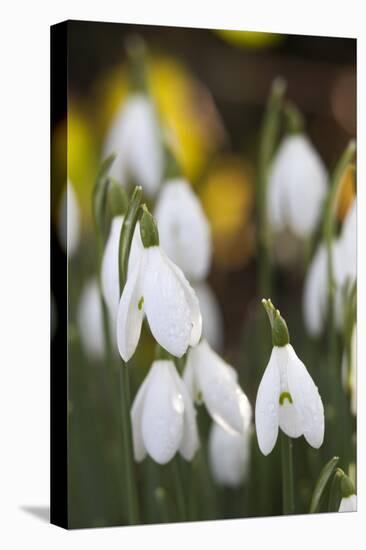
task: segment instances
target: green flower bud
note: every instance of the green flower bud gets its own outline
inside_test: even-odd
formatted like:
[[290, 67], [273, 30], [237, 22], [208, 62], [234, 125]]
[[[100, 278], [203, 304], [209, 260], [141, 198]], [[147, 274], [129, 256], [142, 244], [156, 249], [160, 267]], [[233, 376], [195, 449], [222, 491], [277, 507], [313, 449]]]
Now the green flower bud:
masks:
[[273, 346], [282, 347], [287, 345], [290, 341], [289, 333], [286, 322], [280, 314], [279, 310], [275, 308], [270, 299], [263, 299], [262, 303], [268, 315], [272, 330], [272, 340]]
[[146, 205], [142, 205], [142, 214], [140, 220], [140, 229], [141, 239], [144, 246], [146, 248], [159, 245], [159, 235], [156, 223], [153, 217], [149, 211]]

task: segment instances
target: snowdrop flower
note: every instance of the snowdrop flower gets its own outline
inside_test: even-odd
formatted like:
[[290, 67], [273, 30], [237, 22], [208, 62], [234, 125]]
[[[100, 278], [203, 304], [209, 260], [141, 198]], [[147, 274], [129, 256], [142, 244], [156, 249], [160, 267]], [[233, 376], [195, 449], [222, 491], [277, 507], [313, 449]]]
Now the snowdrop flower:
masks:
[[339, 512], [353, 512], [357, 511], [357, 497], [355, 493], [355, 489], [353, 484], [350, 478], [343, 471], [339, 469], [342, 474], [340, 482], [340, 490], [342, 497], [339, 508]]
[[161, 182], [163, 170], [163, 152], [157, 115], [154, 104], [145, 92], [140, 91], [131, 94], [121, 107], [115, 118], [106, 138], [103, 155], [107, 156], [114, 152], [118, 153], [116, 159], [110, 170], [110, 175], [120, 181], [125, 182], [130, 178], [137, 184], [141, 185], [146, 193], [150, 195], [155, 194]]
[[63, 194], [60, 205], [59, 218], [59, 239], [62, 247], [69, 257], [72, 257], [75, 253], [80, 241], [80, 215], [78, 203], [76, 195], [72, 185], [70, 181], [68, 181]]
[[247, 479], [250, 453], [250, 430], [246, 430], [241, 434], [230, 432], [222, 428], [221, 426], [214, 422], [212, 425], [209, 438], [209, 460], [214, 481], [219, 485], [235, 488], [240, 486]]
[[222, 316], [218, 302], [210, 286], [206, 282], [202, 281], [197, 283], [193, 283], [192, 285], [198, 299], [202, 317], [202, 333], [205, 338], [211, 347], [217, 351], [221, 350], [223, 343], [223, 323]]
[[288, 437], [296, 438], [303, 435], [308, 443], [315, 448], [319, 448], [322, 444], [324, 436], [324, 411], [322, 402], [317, 388], [303, 363], [298, 357], [289, 342], [289, 336], [286, 323], [269, 299], [262, 302], [269, 316], [272, 328], [273, 348], [270, 359], [263, 376], [258, 390], [255, 409], [255, 419], [258, 442], [261, 452], [267, 456], [273, 449], [277, 439], [279, 426]]
[[191, 188], [190, 184], [184, 178], [177, 178], [166, 181], [160, 193], [155, 210], [155, 214], [158, 225], [161, 246], [168, 255], [182, 270], [189, 280], [200, 280], [206, 277], [210, 267], [212, 252], [211, 236], [209, 223], [199, 200]]
[[271, 168], [268, 186], [268, 216], [273, 229], [278, 232], [287, 228], [300, 238], [306, 238], [312, 234], [318, 224], [324, 199], [327, 191], [327, 172], [320, 157], [306, 136], [302, 134], [292, 134], [284, 138], [274, 158]]
[[196, 401], [203, 401], [211, 417], [223, 428], [234, 433], [242, 433], [248, 428], [251, 418], [251, 406], [246, 396], [238, 384], [236, 371], [211, 349], [207, 342], [203, 339], [198, 345], [189, 351], [183, 378], [192, 397]]
[[82, 291], [77, 312], [77, 321], [81, 342], [85, 353], [91, 358], [95, 358], [100, 359], [104, 357], [105, 349], [105, 345], [103, 327], [102, 309], [100, 296], [97, 282], [95, 277], [86, 283]]
[[163, 348], [176, 357], [181, 357], [187, 350], [189, 346], [195, 346], [201, 337], [202, 323], [198, 300], [192, 288], [181, 271], [167, 256], [159, 245], [159, 237], [156, 225], [151, 215], [145, 207], [140, 223], [140, 232], [143, 245], [143, 249], [138, 256], [135, 264], [129, 268], [127, 279], [118, 307], [117, 318], [117, 337], [118, 347], [121, 357], [127, 362], [135, 352], [139, 340], [143, 318], [146, 316], [150, 329], [155, 339]]
[[[116, 318], [120, 298], [119, 275], [119, 244], [121, 231], [124, 218], [123, 216], [115, 216], [112, 220], [109, 236], [105, 248], [102, 261], [101, 272], [101, 280], [103, 296], [112, 317]], [[139, 226], [137, 223], [132, 242], [129, 258], [129, 271], [137, 262], [139, 257], [143, 250], [140, 234]]]
[[[332, 254], [333, 274], [336, 287], [335, 292], [335, 309], [336, 323], [339, 329], [342, 329], [344, 314], [344, 290], [346, 284], [351, 285], [356, 280], [356, 211], [357, 205], [355, 200], [345, 219], [340, 236], [332, 242]], [[328, 280], [327, 251], [324, 243], [321, 243], [318, 248], [309, 267], [304, 286], [303, 303], [304, 321], [309, 334], [313, 336], [319, 336], [322, 332], [326, 318], [328, 303]]]
[[165, 464], [173, 458], [177, 451], [187, 460], [191, 460], [199, 446], [199, 442], [194, 409], [192, 401], [182, 380], [178, 374], [173, 362], [169, 360], [160, 360], [154, 362], [136, 396], [131, 411], [134, 453], [136, 461], [142, 461], [148, 453], [154, 461], [160, 464]]

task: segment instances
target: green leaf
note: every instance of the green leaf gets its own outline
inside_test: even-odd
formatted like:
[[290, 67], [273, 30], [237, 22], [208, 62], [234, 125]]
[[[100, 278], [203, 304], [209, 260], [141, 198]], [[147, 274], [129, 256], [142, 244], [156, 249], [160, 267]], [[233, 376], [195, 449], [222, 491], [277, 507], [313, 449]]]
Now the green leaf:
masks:
[[328, 512], [338, 512], [342, 496], [341, 493], [341, 488], [340, 484], [343, 473], [338, 467], [332, 479], [330, 488], [328, 504]]
[[326, 487], [332, 475], [339, 460], [339, 457], [333, 457], [323, 468], [314, 489], [312, 497], [310, 506], [309, 513], [315, 513], [318, 509], [321, 499], [324, 493]]

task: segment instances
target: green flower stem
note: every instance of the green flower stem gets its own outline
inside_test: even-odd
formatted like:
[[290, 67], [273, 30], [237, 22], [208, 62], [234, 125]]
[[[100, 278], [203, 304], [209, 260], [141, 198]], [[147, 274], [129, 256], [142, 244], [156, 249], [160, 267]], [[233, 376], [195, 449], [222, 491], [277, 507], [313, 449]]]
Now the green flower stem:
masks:
[[179, 466], [179, 458], [176, 454], [172, 461], [172, 466], [174, 478], [175, 487], [179, 520], [185, 522], [183, 521], [187, 521], [187, 516], [185, 498], [184, 491], [181, 478], [181, 474]]
[[294, 492], [293, 467], [292, 439], [282, 432], [281, 433], [281, 448], [282, 470], [282, 486], [283, 508], [284, 515], [286, 515], [295, 513]]
[[[128, 516], [130, 525], [135, 525], [139, 523], [139, 511], [137, 485], [135, 476], [133, 452], [132, 432], [130, 414], [131, 403], [130, 392], [129, 372], [127, 364], [122, 361], [120, 373], [121, 412], [123, 445], [125, 462], [125, 483], [128, 506]], [[142, 191], [141, 187], [136, 187], [133, 193], [122, 227], [119, 245], [119, 274], [120, 294], [122, 294], [127, 278], [128, 264], [129, 253], [136, 224], [138, 220], [139, 211], [142, 195]]]
[[262, 296], [267, 296], [271, 295], [270, 257], [269, 249], [270, 245], [270, 233], [267, 216], [267, 198], [268, 176], [270, 165], [276, 145], [278, 137], [283, 96], [285, 91], [285, 82], [281, 79], [276, 79], [273, 83], [271, 92], [268, 101], [263, 123], [260, 142], [258, 173], [258, 206], [259, 228], [258, 240], [259, 252], [259, 291]]

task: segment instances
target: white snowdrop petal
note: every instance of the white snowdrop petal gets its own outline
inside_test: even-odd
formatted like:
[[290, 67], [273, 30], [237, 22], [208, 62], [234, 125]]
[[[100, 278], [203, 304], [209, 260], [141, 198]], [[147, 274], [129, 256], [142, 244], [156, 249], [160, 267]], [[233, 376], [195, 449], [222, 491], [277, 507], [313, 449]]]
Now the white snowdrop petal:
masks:
[[101, 272], [101, 279], [103, 295], [106, 303], [112, 315], [116, 317], [118, 306], [120, 300], [119, 281], [119, 269], [118, 265], [119, 245], [120, 235], [123, 222], [123, 216], [119, 216], [112, 219], [110, 233], [105, 248], [102, 261]]
[[[159, 370], [154, 368], [152, 366], [149, 371], [143, 382], [139, 388], [132, 405], [131, 410], [131, 419], [133, 443], [134, 455], [136, 461], [139, 462], [143, 460], [147, 453], [144, 443], [142, 431], [142, 415], [146, 393], [153, 378]], [[126, 365], [121, 368], [128, 368]]]
[[297, 356], [291, 345], [289, 343], [286, 347], [289, 355], [289, 359], [287, 369], [287, 375], [289, 391], [293, 400], [293, 404], [297, 411], [301, 420], [304, 436], [308, 443], [314, 448], [318, 448], [322, 445], [324, 437], [324, 408], [317, 388], [303, 363]]
[[192, 341], [197, 339], [198, 331], [201, 332], [201, 318], [197, 300], [191, 288], [180, 270], [170, 261], [159, 247], [151, 247], [145, 250], [147, 258], [143, 281], [143, 286], [146, 314], [152, 334], [159, 344], [175, 356], [180, 357], [185, 353]]
[[207, 276], [211, 262], [212, 250], [210, 227], [200, 202], [187, 181], [182, 178], [166, 181], [161, 190], [155, 211], [159, 229], [160, 244], [171, 260], [180, 267], [189, 279], [199, 280]]
[[276, 358], [276, 348], [273, 348], [271, 356], [259, 386], [257, 394], [255, 409], [255, 422], [258, 442], [260, 450], [264, 455], [268, 455], [273, 449], [277, 439], [279, 423], [279, 407], [280, 385], [280, 374]]
[[179, 449], [182, 456], [187, 460], [192, 460], [199, 446], [199, 439], [196, 418], [196, 412], [193, 405], [192, 399], [184, 383], [175, 368], [172, 371], [172, 375], [175, 380], [176, 385], [183, 398], [184, 406], [184, 420], [182, 440]]
[[87, 353], [89, 357], [100, 358], [104, 357], [105, 347], [102, 314], [101, 298], [99, 292], [97, 281], [93, 277], [84, 287], [81, 294], [77, 312], [77, 323], [83, 349]]
[[269, 192], [268, 211], [270, 222], [277, 231], [282, 229], [284, 225], [288, 226], [294, 234], [301, 238], [306, 238], [314, 231], [319, 220], [323, 203], [327, 190], [327, 172], [320, 157], [308, 139], [303, 134], [294, 134], [284, 138], [274, 158], [271, 169], [269, 183]]
[[218, 302], [211, 288], [206, 282], [203, 281], [198, 283], [194, 283], [192, 286], [197, 296], [202, 317], [202, 334], [214, 350], [219, 351], [223, 345], [223, 323], [222, 316]]
[[340, 505], [339, 512], [356, 512], [357, 510], [357, 496], [355, 495], [351, 495], [351, 496], [343, 498], [342, 499]]
[[327, 256], [326, 249], [323, 242], [318, 248], [308, 270], [304, 286], [303, 301], [303, 311], [306, 328], [310, 335], [315, 336], [319, 336], [323, 330], [327, 301]]
[[176, 384], [175, 378], [172, 372], [175, 367], [172, 361], [155, 361], [151, 369], [157, 371], [152, 377], [146, 390], [142, 415], [142, 432], [144, 444], [147, 451], [154, 461], [160, 464], [165, 464], [171, 460], [181, 445], [183, 435], [184, 413], [184, 402], [182, 394]]
[[248, 472], [250, 449], [250, 433], [248, 429], [242, 434], [238, 434], [226, 431], [220, 426], [214, 422], [211, 427], [209, 439], [209, 460], [213, 477], [217, 484], [234, 488], [239, 486], [246, 480]]
[[247, 411], [247, 402], [245, 397], [233, 374], [233, 369], [226, 364], [208, 345], [204, 339], [198, 346], [190, 351], [190, 355], [194, 361], [194, 365], [197, 381], [197, 386], [202, 392], [203, 400], [208, 411], [212, 418], [219, 424], [226, 429], [241, 433], [243, 431], [246, 420], [243, 416]]
[[282, 431], [288, 436], [293, 438], [297, 438], [303, 435], [302, 424], [301, 419], [295, 407], [286, 399], [285, 399], [282, 405], [279, 406], [279, 425]]
[[135, 227], [130, 249], [128, 267], [128, 273], [132, 272], [136, 264], [140, 261], [144, 251], [143, 243], [142, 243], [140, 231], [140, 223], [138, 222]]
[[149, 97], [143, 93], [136, 93], [131, 95], [122, 105], [113, 122], [106, 139], [104, 150], [104, 156], [117, 151], [117, 157], [110, 170], [110, 175], [123, 183], [130, 176], [150, 194], [155, 194], [160, 184], [163, 167], [163, 154], [158, 121], [155, 108]]
[[129, 275], [119, 303], [117, 317], [117, 341], [119, 353], [124, 361], [128, 361], [135, 352], [140, 336], [142, 323], [144, 314], [144, 297], [141, 285], [141, 272], [144, 267], [143, 258], [135, 267], [133, 272]]

